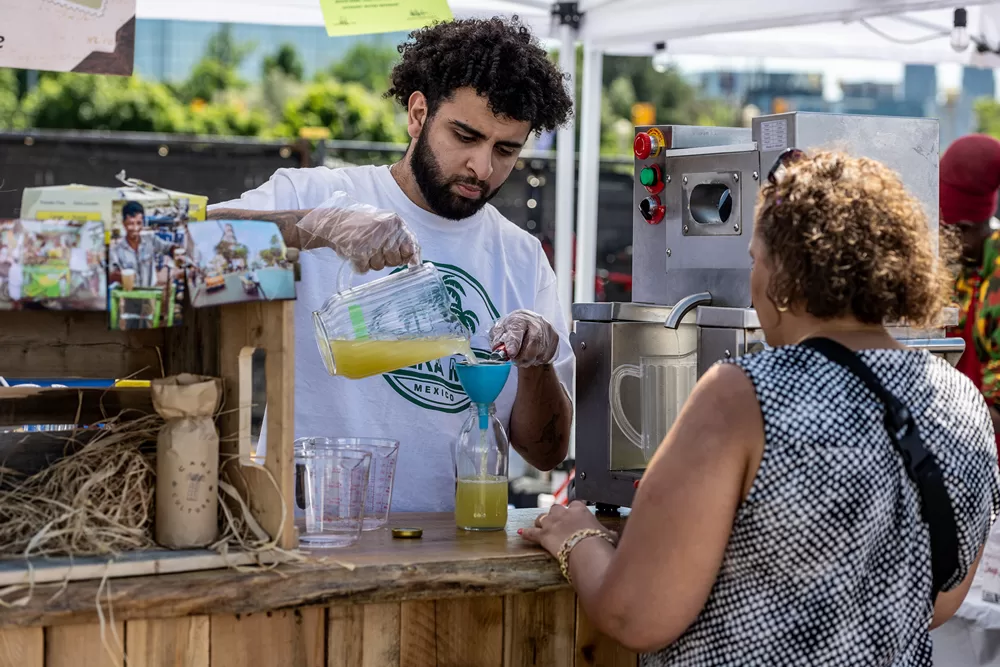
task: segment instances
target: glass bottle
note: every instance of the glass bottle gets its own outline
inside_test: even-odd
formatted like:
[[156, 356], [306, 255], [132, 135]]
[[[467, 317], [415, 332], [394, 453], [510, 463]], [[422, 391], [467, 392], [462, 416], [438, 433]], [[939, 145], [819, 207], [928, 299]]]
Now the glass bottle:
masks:
[[473, 403], [459, 436], [455, 449], [456, 489], [455, 516], [457, 528], [475, 531], [504, 530], [507, 521], [509, 442], [503, 426], [496, 417], [495, 404], [482, 405]]

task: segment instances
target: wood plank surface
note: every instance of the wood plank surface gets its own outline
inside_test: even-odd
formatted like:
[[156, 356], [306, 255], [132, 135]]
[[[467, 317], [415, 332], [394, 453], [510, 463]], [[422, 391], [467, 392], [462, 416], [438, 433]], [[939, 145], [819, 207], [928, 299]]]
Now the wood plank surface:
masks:
[[126, 410], [140, 416], [154, 413], [149, 388], [58, 388], [0, 387], [0, 426], [16, 426], [30, 424], [65, 424], [92, 425]]
[[401, 613], [401, 603], [383, 603], [364, 606], [362, 639], [363, 647], [363, 659], [360, 667], [399, 667], [401, 655], [400, 648]]
[[45, 632], [45, 667], [124, 667], [123, 653], [125, 638], [124, 624], [119, 621], [114, 624], [105, 623], [103, 639], [100, 624], [75, 625], [47, 628]]
[[440, 661], [436, 631], [436, 603], [433, 601], [401, 602], [400, 617], [400, 663], [402, 667], [435, 667], [446, 663]]
[[[442, 667], [462, 667], [468, 665], [480, 667], [501, 667], [504, 663], [504, 600], [500, 597], [474, 597], [436, 601], [436, 632], [437, 666]], [[473, 636], [476, 641], [468, 641]]]
[[575, 667], [638, 667], [638, 655], [628, 650], [598, 631], [579, 604], [577, 604], [576, 615]]
[[207, 615], [174, 619], [138, 620], [127, 623], [126, 632], [126, 653], [128, 660], [128, 667], [209, 667], [210, 641], [210, 621]]
[[149, 379], [162, 376], [161, 352], [164, 342], [164, 330], [110, 331], [107, 312], [0, 311], [0, 376], [12, 378], [98, 378], [117, 379], [133, 376], [138, 379]]
[[0, 667], [44, 667], [44, 650], [45, 646], [44, 629], [40, 628], [8, 628], [0, 629]]
[[185, 372], [220, 377], [219, 365], [221, 308], [194, 308], [187, 304], [183, 314], [184, 325], [164, 330], [165, 346], [163, 357], [166, 375], [173, 375]]
[[[365, 533], [357, 545], [325, 554], [313, 554], [308, 562], [281, 566], [277, 571], [239, 571], [228, 569], [117, 580], [110, 594], [117, 619], [160, 618], [193, 615], [237, 614], [300, 606], [410, 601], [569, 590], [554, 559], [538, 547], [525, 542], [516, 533], [517, 528], [532, 525], [538, 509], [511, 511], [506, 532], [467, 533], [456, 529], [451, 514], [393, 514], [389, 526], [421, 526], [425, 532], [421, 540], [396, 540], [387, 529]], [[71, 582], [55, 602], [48, 602], [56, 586], [39, 586], [26, 606], [15, 609], [0, 608], [0, 625], [30, 626], [96, 622], [94, 603], [99, 581]]]
[[293, 548], [298, 544], [292, 517], [293, 458], [292, 445], [294, 434], [294, 332], [293, 327], [294, 301], [277, 301], [225, 306], [221, 310], [220, 371], [226, 386], [225, 410], [220, 417], [221, 449], [227, 455], [239, 454], [239, 442], [230, 437], [240, 432], [241, 415], [247, 426], [251, 407], [249, 395], [245, 406], [240, 403], [240, 357], [246, 350], [263, 349], [265, 353], [267, 404], [267, 455], [264, 464], [270, 476], [256, 465], [242, 465], [235, 471], [236, 460], [226, 468], [227, 477], [251, 502], [251, 509], [263, 528], [273, 537], [278, 537], [278, 545], [283, 548]]
[[325, 609], [316, 607], [294, 610], [281, 610], [256, 614], [213, 616], [211, 620], [211, 667], [326, 667]]
[[505, 634], [504, 667], [573, 667], [574, 662], [575, 610], [575, 593], [571, 590], [546, 593], [533, 593], [507, 596], [504, 607], [504, 622]]
[[328, 667], [357, 667], [363, 663], [364, 647], [363, 643], [364, 623], [364, 606], [346, 604], [333, 606], [328, 609], [328, 624], [327, 643]]

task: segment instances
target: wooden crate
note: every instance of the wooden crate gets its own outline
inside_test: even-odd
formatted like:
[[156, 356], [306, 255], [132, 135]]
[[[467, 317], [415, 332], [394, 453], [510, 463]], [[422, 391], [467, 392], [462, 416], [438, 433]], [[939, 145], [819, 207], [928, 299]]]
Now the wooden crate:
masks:
[[530, 593], [367, 604], [317, 605], [246, 614], [198, 614], [167, 618], [145, 618], [107, 623], [103, 637], [98, 623], [0, 628], [0, 667], [100, 666], [104, 667], [637, 667], [639, 657], [598, 632], [569, 590]]
[[[222, 455], [237, 455], [221, 472], [236, 484], [260, 524], [284, 550], [298, 546], [292, 518], [292, 463], [294, 372], [293, 300], [229, 305], [210, 309], [186, 309], [183, 326], [167, 329], [132, 331], [109, 331], [106, 313], [76, 313], [37, 311], [0, 312], [0, 376], [7, 378], [57, 378], [150, 379], [187, 372], [224, 378], [225, 402], [218, 422]], [[128, 407], [137, 415], [154, 413], [149, 388], [46, 389], [10, 387], [0, 389], [0, 427], [33, 424], [93, 424]], [[37, 469], [60, 454], [62, 446], [49, 432], [0, 434], [0, 463], [6, 460], [20, 469]], [[267, 454], [262, 466], [250, 460], [251, 385], [251, 357], [255, 349], [264, 350], [266, 362]], [[181, 559], [177, 552], [150, 552], [147, 557], [133, 554], [109, 571], [112, 576], [127, 576], [161, 569], [159, 561], [172, 571], [225, 567], [225, 560], [206, 551], [196, 551]], [[93, 576], [93, 565], [107, 559], [77, 559], [75, 579]], [[15, 566], [8, 562], [0, 566], [0, 581], [9, 584], [18, 577]], [[57, 564], [48, 563], [49, 576], [60, 576]]]

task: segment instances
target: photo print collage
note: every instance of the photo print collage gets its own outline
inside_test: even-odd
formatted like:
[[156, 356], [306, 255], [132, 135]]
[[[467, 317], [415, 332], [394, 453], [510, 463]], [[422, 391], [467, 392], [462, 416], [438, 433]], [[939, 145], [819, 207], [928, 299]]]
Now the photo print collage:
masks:
[[20, 219], [0, 221], [0, 310], [75, 310], [107, 312], [110, 329], [125, 330], [171, 327], [182, 324], [185, 302], [197, 308], [234, 303], [295, 298], [294, 266], [286, 259], [286, 247], [277, 226], [271, 222], [206, 220], [207, 198], [167, 190], [119, 175], [125, 187], [53, 186], [25, 189]]

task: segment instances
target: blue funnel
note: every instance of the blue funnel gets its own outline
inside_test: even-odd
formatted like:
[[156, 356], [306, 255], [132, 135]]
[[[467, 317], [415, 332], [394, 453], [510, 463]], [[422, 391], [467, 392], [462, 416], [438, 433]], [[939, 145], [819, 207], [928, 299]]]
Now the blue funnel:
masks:
[[493, 403], [504, 387], [509, 376], [511, 366], [511, 362], [482, 361], [476, 364], [465, 362], [458, 363], [456, 369], [461, 383], [471, 401], [479, 405], [480, 423], [480, 428], [485, 430], [488, 426], [488, 406]]

